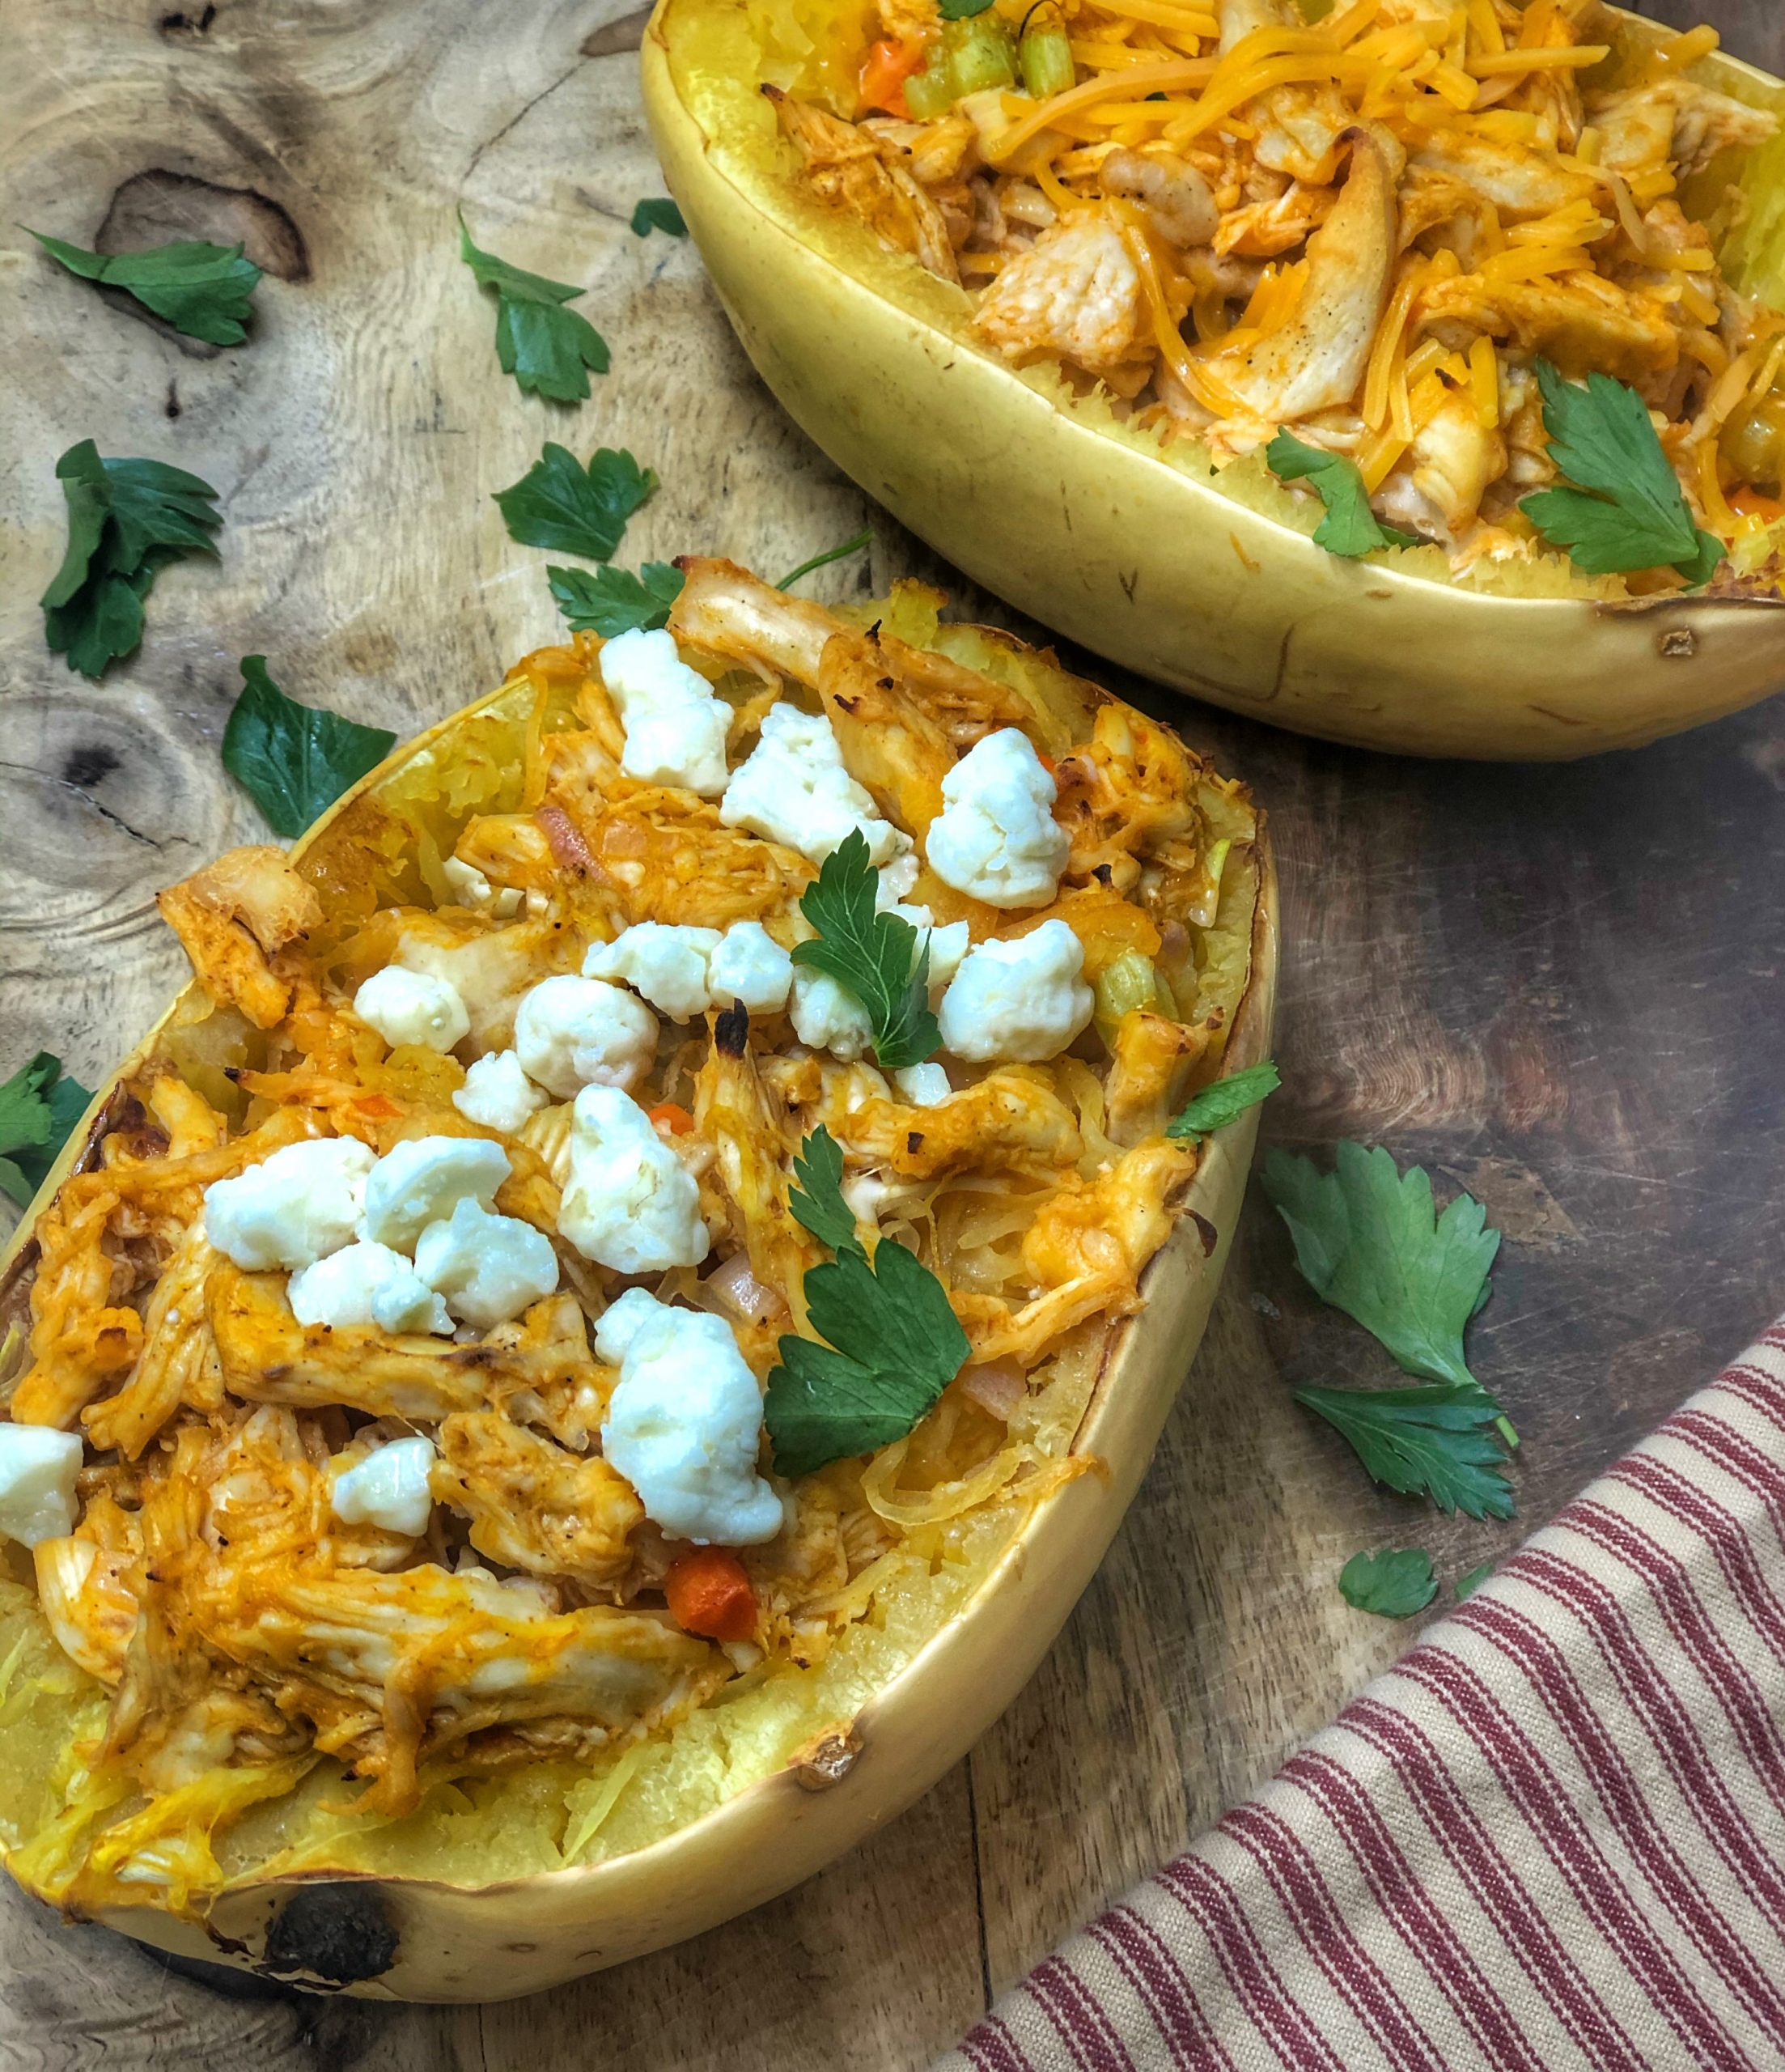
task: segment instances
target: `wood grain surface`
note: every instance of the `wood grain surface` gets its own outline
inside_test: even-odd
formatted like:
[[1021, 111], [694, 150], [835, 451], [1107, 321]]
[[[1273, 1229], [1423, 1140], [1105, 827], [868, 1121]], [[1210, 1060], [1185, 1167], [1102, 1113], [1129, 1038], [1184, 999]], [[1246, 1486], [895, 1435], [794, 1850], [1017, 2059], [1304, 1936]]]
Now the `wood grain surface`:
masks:
[[[1267, 1113], [1271, 1139], [1312, 1149], [1353, 1135], [1425, 1161], [1482, 1198], [1508, 1239], [1473, 1348], [1524, 1433], [1517, 1524], [1477, 1526], [1375, 1494], [1343, 1446], [1289, 1402], [1293, 1381], [1387, 1376], [1384, 1358], [1296, 1283], [1282, 1233], [1255, 1199], [1210, 1335], [1117, 1546], [1040, 1675], [973, 1755], [905, 1818], [803, 1889], [690, 1945], [536, 2000], [461, 2010], [382, 2008], [172, 1971], [135, 1946], [0, 1892], [0, 2065], [428, 2072], [922, 2066], [1057, 1938], [1249, 1790], [1413, 1636], [1345, 1607], [1333, 1579], [1350, 1553], [1389, 1542], [1430, 1547], [1447, 1578], [1515, 1543], [1785, 1302], [1785, 1116], [1779, 1095], [1785, 949], [1785, 705], [1639, 754], [1540, 771], [1394, 763], [1177, 705], [1172, 715], [1252, 783], [1274, 818], [1285, 883], [1284, 1091]], [[557, 629], [539, 555], [508, 541], [489, 493], [518, 478], [545, 439], [629, 444], [664, 482], [629, 534], [625, 558], [717, 550], [776, 574], [874, 519], [873, 555], [823, 575], [819, 594], [862, 594], [908, 571], [948, 579], [803, 442], [751, 376], [686, 244], [627, 231], [634, 199], [661, 190], [638, 109], [625, 0], [304, 1], [5, 0], [0, 149], [0, 1075], [46, 1047], [88, 1080], [104, 1072], [176, 983], [180, 954], [153, 915], [154, 891], [259, 826], [217, 762], [241, 654], [261, 651], [292, 693], [408, 732], [463, 703]], [[141, 654], [91, 686], [45, 653], [36, 600], [61, 551], [56, 456], [82, 437], [196, 470], [222, 492], [221, 555], [163, 575]], [[269, 272], [246, 350], [200, 346], [52, 268], [14, 223], [118, 249], [175, 232], [241, 238]], [[576, 410], [522, 398], [494, 366], [492, 310], [454, 256], [456, 206], [480, 242], [521, 264], [584, 283], [614, 367]], [[1785, 69], [1785, 16], [1776, 0], [1713, 0], [1732, 48]]]

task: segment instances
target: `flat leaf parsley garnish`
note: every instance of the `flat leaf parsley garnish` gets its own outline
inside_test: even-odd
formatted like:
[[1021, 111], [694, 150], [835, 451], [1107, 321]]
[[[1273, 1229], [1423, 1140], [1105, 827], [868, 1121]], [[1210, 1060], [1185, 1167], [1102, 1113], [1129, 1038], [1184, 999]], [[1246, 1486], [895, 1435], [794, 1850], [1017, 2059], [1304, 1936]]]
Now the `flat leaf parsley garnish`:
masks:
[[262, 277], [261, 269], [244, 257], [241, 244], [225, 248], [202, 240], [177, 240], [141, 251], [105, 256], [36, 231], [29, 232], [66, 270], [84, 279], [125, 291], [145, 308], [184, 334], [224, 347], [244, 342], [252, 293]]
[[665, 626], [685, 580], [672, 564], [647, 561], [637, 575], [607, 566], [593, 571], [549, 565], [546, 571], [551, 592], [572, 631], [595, 631], [604, 639], [632, 630], [657, 630]]
[[1612, 574], [1672, 566], [1695, 586], [1707, 582], [1726, 552], [1722, 542], [1698, 526], [1639, 394], [1602, 372], [1590, 373], [1584, 387], [1567, 380], [1545, 359], [1536, 362], [1550, 458], [1567, 482], [1524, 497], [1520, 507], [1549, 542], [1561, 547], [1588, 574]]
[[970, 19], [985, 12], [992, 5], [992, 0], [939, 0], [939, 12], [942, 19], [950, 21]]
[[308, 707], [291, 698], [271, 679], [263, 656], [252, 655], [240, 661], [244, 686], [227, 723], [221, 748], [223, 766], [249, 792], [273, 831], [288, 839], [300, 834], [341, 793], [384, 758], [396, 737], [390, 730], [361, 724], [327, 709]]
[[1399, 1620], [1413, 1616], [1429, 1605], [1436, 1592], [1436, 1579], [1430, 1556], [1419, 1549], [1384, 1549], [1375, 1553], [1359, 1553], [1347, 1560], [1338, 1578], [1338, 1587], [1346, 1601], [1355, 1609]]
[[495, 288], [498, 295], [497, 349], [502, 371], [514, 376], [520, 389], [562, 402], [582, 401], [590, 396], [587, 370], [605, 374], [610, 363], [606, 342], [587, 319], [562, 305], [587, 292], [582, 288], [528, 273], [475, 246], [460, 217], [461, 257], [481, 286]]
[[641, 466], [628, 449], [598, 448], [585, 467], [562, 445], [547, 442], [539, 459], [517, 482], [494, 495], [511, 536], [521, 544], [578, 554], [606, 563], [617, 550], [630, 518], [659, 486], [655, 471]]
[[1312, 537], [1314, 544], [1342, 557], [1356, 558], [1385, 546], [1412, 547], [1424, 544], [1417, 536], [1382, 524], [1371, 508], [1363, 475], [1355, 462], [1345, 456], [1313, 447], [1285, 430], [1278, 432], [1266, 448], [1266, 459], [1273, 473], [1283, 482], [1307, 478], [1326, 510]]
[[821, 1127], [807, 1139], [795, 1167], [805, 1190], [790, 1197], [795, 1216], [832, 1249], [834, 1257], [809, 1269], [803, 1279], [809, 1323], [818, 1339], [784, 1335], [765, 1389], [765, 1417], [778, 1473], [792, 1477], [810, 1473], [837, 1460], [869, 1453], [907, 1436], [958, 1374], [971, 1348], [940, 1282], [912, 1253], [889, 1238], [879, 1242], [871, 1263], [841, 1191], [842, 1154]]
[[871, 545], [873, 536], [871, 528], [866, 528], [851, 539], [814, 556], [800, 564], [778, 581], [775, 587], [784, 592], [804, 576], [823, 567], [853, 555]]
[[1472, 1386], [1439, 1383], [1390, 1390], [1304, 1387], [1294, 1391], [1295, 1399], [1323, 1418], [1350, 1444], [1374, 1480], [1401, 1494], [1427, 1497], [1441, 1509], [1477, 1518], [1512, 1517], [1514, 1497], [1504, 1474], [1507, 1458], [1495, 1429], [1503, 1420], [1495, 1399]]
[[0, 1190], [21, 1207], [28, 1204], [69, 1134], [92, 1098], [91, 1091], [64, 1072], [54, 1055], [41, 1051], [0, 1085]]
[[56, 464], [67, 506], [68, 543], [62, 564], [41, 599], [48, 647], [66, 656], [69, 667], [96, 680], [112, 660], [130, 653], [142, 639], [144, 601], [160, 568], [193, 551], [213, 552], [213, 536], [222, 523], [214, 507], [218, 493], [202, 480], [167, 464], [142, 458], [102, 458], [90, 439], [67, 450]]
[[801, 910], [818, 933], [816, 939], [796, 945], [791, 953], [794, 963], [823, 972], [839, 983], [865, 1010], [871, 1024], [876, 1061], [883, 1070], [897, 1070], [923, 1062], [939, 1047], [939, 1029], [928, 1004], [928, 945], [905, 919], [876, 911], [876, 877], [865, 838], [859, 829], [852, 829], [801, 896]]
[[1274, 1062], [1266, 1060], [1210, 1084], [1194, 1094], [1179, 1114], [1166, 1126], [1166, 1136], [1196, 1143], [1264, 1101], [1282, 1085]]
[[678, 239], [688, 236], [687, 225], [676, 203], [667, 197], [644, 197], [637, 202], [630, 223], [633, 235], [647, 239], [654, 229]]

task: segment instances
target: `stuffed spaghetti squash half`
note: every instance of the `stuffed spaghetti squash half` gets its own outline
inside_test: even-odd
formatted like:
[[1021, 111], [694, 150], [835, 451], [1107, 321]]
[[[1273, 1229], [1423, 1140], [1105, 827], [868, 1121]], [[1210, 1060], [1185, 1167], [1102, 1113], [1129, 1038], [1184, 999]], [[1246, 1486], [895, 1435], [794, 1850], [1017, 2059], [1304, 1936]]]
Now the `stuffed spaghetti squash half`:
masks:
[[688, 560], [670, 625], [535, 653], [494, 694], [388, 760], [294, 848], [234, 851], [161, 898], [196, 978], [100, 1098], [19, 1230], [5, 1277], [0, 1468], [0, 1828], [11, 1875], [45, 1901], [173, 1948], [400, 1998], [481, 1998], [529, 1990], [705, 1928], [794, 1883], [928, 1786], [1029, 1675], [1109, 1542], [1198, 1339], [1240, 1205], [1253, 1118], [1198, 1136], [1172, 1127], [1196, 1091], [1264, 1055], [1274, 965], [1272, 873], [1256, 810], [1167, 729], [998, 633], [939, 621], [939, 596], [915, 585], [848, 615], [789, 598], [727, 563]]
[[1785, 537], [1785, 87], [1719, 53], [1709, 28], [1677, 36], [1592, 0], [1359, 0], [1300, 11], [1293, 0], [659, 0], [643, 50], [645, 96], [665, 171], [745, 349], [793, 417], [868, 491], [973, 577], [1070, 637], [1162, 681], [1289, 727], [1389, 750], [1495, 758], [1563, 758], [1646, 741], [1752, 702], [1779, 683]]

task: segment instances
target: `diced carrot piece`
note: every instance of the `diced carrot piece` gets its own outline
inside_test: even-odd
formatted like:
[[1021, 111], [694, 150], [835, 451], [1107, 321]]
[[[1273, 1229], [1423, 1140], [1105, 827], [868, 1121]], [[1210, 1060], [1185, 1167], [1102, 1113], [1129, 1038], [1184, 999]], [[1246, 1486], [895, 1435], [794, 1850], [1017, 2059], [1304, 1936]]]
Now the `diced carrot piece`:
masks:
[[665, 1576], [664, 1588], [671, 1615], [685, 1632], [727, 1642], [749, 1639], [756, 1630], [757, 1603], [747, 1573], [737, 1555], [726, 1548], [693, 1548], [676, 1557]]
[[654, 1127], [666, 1125], [674, 1135], [685, 1134], [694, 1129], [694, 1118], [686, 1108], [676, 1102], [665, 1102], [653, 1106], [647, 1110], [647, 1119]]
[[921, 40], [903, 44], [887, 39], [873, 44], [859, 78], [859, 113], [882, 110], [901, 119], [910, 119], [904, 91], [905, 82], [922, 61], [925, 49]]
[[1730, 492], [1727, 499], [1730, 507], [1739, 516], [1757, 517], [1770, 524], [1785, 515], [1785, 503], [1749, 486], [1745, 486]]

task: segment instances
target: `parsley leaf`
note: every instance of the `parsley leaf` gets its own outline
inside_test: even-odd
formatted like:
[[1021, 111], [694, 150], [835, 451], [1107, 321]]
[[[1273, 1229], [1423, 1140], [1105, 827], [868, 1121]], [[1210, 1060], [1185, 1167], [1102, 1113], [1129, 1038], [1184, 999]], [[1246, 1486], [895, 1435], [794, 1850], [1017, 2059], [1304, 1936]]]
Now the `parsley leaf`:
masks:
[[768, 1377], [764, 1411], [778, 1472], [791, 1477], [810, 1473], [834, 1461], [868, 1453], [907, 1436], [960, 1371], [971, 1348], [940, 1282], [914, 1255], [889, 1238], [878, 1243], [871, 1264], [856, 1237], [854, 1221], [841, 1195], [842, 1153], [821, 1128], [809, 1136], [795, 1166], [807, 1191], [790, 1196], [795, 1215], [837, 1254], [803, 1276], [808, 1323], [825, 1342], [787, 1335], [778, 1340], [779, 1363]]
[[494, 495], [511, 537], [521, 544], [564, 551], [605, 563], [617, 550], [628, 520], [655, 490], [659, 479], [652, 469], [641, 469], [630, 450], [601, 448], [593, 454], [586, 469], [565, 447], [548, 441], [539, 459], [520, 480]]
[[384, 758], [396, 737], [390, 730], [363, 725], [326, 709], [308, 707], [290, 698], [269, 676], [264, 656], [252, 655], [240, 661], [244, 686], [226, 724], [221, 756], [225, 768], [248, 791], [274, 831], [287, 839], [299, 834], [341, 793]]
[[62, 1072], [60, 1062], [53, 1054], [40, 1052], [0, 1085], [0, 1189], [21, 1207], [28, 1205], [72, 1129], [92, 1098], [90, 1090]]
[[1342, 557], [1355, 558], [1386, 546], [1411, 547], [1425, 544], [1417, 536], [1381, 524], [1371, 508], [1362, 473], [1354, 461], [1344, 456], [1312, 446], [1283, 429], [1272, 439], [1265, 453], [1268, 465], [1282, 482], [1307, 478], [1326, 509], [1312, 537], [1315, 544]]
[[1492, 1429], [1502, 1421], [1499, 1403], [1475, 1385], [1443, 1384], [1386, 1390], [1351, 1390], [1311, 1386], [1294, 1391], [1294, 1399], [1329, 1422], [1351, 1445], [1374, 1480], [1402, 1494], [1427, 1496], [1442, 1511], [1461, 1511], [1473, 1518], [1512, 1517], [1513, 1496], [1504, 1475], [1506, 1456]]
[[910, 923], [897, 915], [875, 911], [877, 881], [864, 835], [854, 828], [801, 895], [801, 910], [818, 932], [816, 939], [796, 945], [791, 953], [794, 963], [827, 973], [861, 1004], [872, 1024], [876, 1060], [883, 1070], [899, 1069], [922, 1062], [939, 1047], [939, 1029], [928, 1006], [928, 945]]
[[1167, 1125], [1165, 1134], [1172, 1138], [1198, 1142], [1267, 1098], [1282, 1083], [1274, 1061], [1266, 1060], [1214, 1082], [1196, 1093], [1180, 1113]]
[[1346, 1601], [1355, 1609], [1399, 1620], [1414, 1615], [1431, 1603], [1436, 1592], [1436, 1580], [1431, 1556], [1419, 1549], [1384, 1549], [1374, 1554], [1359, 1552], [1346, 1562], [1338, 1578], [1338, 1587]]
[[245, 258], [241, 244], [227, 248], [201, 240], [177, 240], [141, 251], [105, 256], [31, 230], [40, 246], [69, 271], [99, 284], [121, 288], [178, 331], [220, 346], [244, 343], [252, 293], [262, 277], [261, 269]]
[[214, 552], [212, 537], [222, 522], [213, 507], [218, 493], [202, 480], [167, 464], [146, 459], [104, 459], [89, 439], [66, 451], [56, 465], [68, 512], [68, 544], [61, 567], [40, 599], [50, 651], [66, 654], [69, 667], [96, 680], [111, 660], [130, 652], [139, 643], [144, 623], [143, 601], [161, 567], [192, 551]]
[[800, 1186], [790, 1190], [789, 1207], [796, 1221], [833, 1252], [862, 1249], [857, 1234], [856, 1221], [842, 1193], [842, 1153], [826, 1127], [820, 1124], [807, 1136], [793, 1163]]
[[785, 592], [805, 575], [820, 567], [848, 557], [871, 545], [873, 536], [871, 528], [867, 528], [849, 541], [820, 554], [803, 563], [779, 580], [775, 588]]
[[948, 21], [970, 19], [986, 11], [992, 3], [992, 0], [939, 0], [939, 11], [943, 20]]
[[1634, 390], [1603, 373], [1590, 373], [1584, 387], [1567, 380], [1545, 359], [1537, 361], [1550, 458], [1570, 485], [1541, 490], [1525, 498], [1520, 507], [1550, 544], [1562, 547], [1586, 573], [1609, 575], [1672, 565], [1696, 586], [1708, 580], [1726, 552], [1722, 542], [1695, 524], [1677, 477], [1665, 455], [1645, 405]]
[[1406, 1372], [1481, 1391], [1464, 1359], [1463, 1329], [1486, 1299], [1489, 1273], [1500, 1244], [1499, 1233], [1486, 1227], [1481, 1204], [1462, 1193], [1437, 1217], [1429, 1175], [1416, 1166], [1401, 1175], [1386, 1149], [1341, 1141], [1334, 1172], [1322, 1175], [1308, 1159], [1273, 1150], [1262, 1169], [1266, 1192], [1291, 1231], [1299, 1269], [1321, 1298], [1350, 1314], [1382, 1343]]
[[1474, 1594], [1495, 1571], [1496, 1562], [1490, 1559], [1481, 1563], [1456, 1579], [1453, 1587], [1454, 1597], [1458, 1603], [1465, 1601]]
[[630, 222], [633, 235], [646, 239], [654, 229], [678, 239], [688, 236], [687, 224], [676, 203], [667, 197], [647, 197], [638, 200]]
[[525, 271], [473, 245], [460, 216], [461, 255], [481, 286], [494, 287], [498, 292], [497, 351], [502, 371], [513, 376], [521, 390], [565, 402], [586, 400], [590, 393], [587, 369], [605, 374], [611, 361], [605, 342], [585, 317], [562, 306], [586, 293], [583, 289]]
[[664, 626], [685, 581], [681, 571], [671, 564], [647, 561], [637, 575], [608, 566], [591, 571], [548, 565], [547, 574], [552, 593], [572, 631], [595, 631], [605, 639], [631, 630], [655, 630]]

